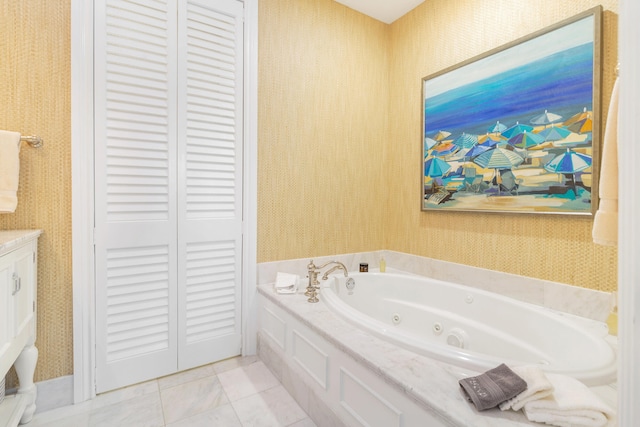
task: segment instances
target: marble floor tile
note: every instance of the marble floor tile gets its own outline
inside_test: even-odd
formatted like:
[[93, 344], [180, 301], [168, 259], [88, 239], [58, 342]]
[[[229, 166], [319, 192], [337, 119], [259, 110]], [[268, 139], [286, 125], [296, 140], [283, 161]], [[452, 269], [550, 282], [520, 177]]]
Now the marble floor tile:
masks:
[[99, 408], [91, 411], [88, 427], [162, 427], [165, 425], [162, 411], [162, 407], [159, 394], [153, 393], [147, 394], [117, 403]]
[[25, 425], [29, 427], [85, 427], [89, 425], [90, 413], [89, 411], [86, 412], [73, 414], [62, 418], [52, 416], [51, 411], [47, 411], [35, 416], [32, 421]]
[[243, 426], [260, 427], [278, 427], [287, 426], [307, 418], [307, 414], [299, 407], [295, 401], [286, 391], [281, 385], [264, 391], [260, 393], [251, 395], [242, 399], [231, 402]]
[[165, 389], [160, 391], [165, 420], [166, 423], [172, 423], [210, 410], [216, 408], [229, 402], [224, 390], [216, 376], [211, 376]]
[[161, 390], [183, 384], [192, 381], [215, 375], [216, 373], [212, 364], [208, 364], [203, 366], [191, 369], [174, 374], [163, 377], [157, 379], [159, 389]]
[[289, 425], [288, 427], [317, 427], [315, 423], [309, 418], [307, 417], [299, 421]]
[[158, 384], [156, 380], [152, 380], [115, 390], [104, 393], [98, 395], [91, 401], [92, 405], [92, 409], [97, 409], [106, 406], [108, 406], [134, 398], [158, 392]]
[[75, 405], [71, 405], [38, 413], [27, 426], [34, 427], [228, 427], [315, 427], [314, 423], [289, 394], [262, 361], [255, 356], [247, 357], [238, 357], [99, 395], [92, 400]]
[[[28, 425], [31, 427], [36, 426], [36, 427], [53, 425], [57, 426], [58, 421], [77, 417], [82, 415], [86, 415], [87, 419], [92, 408], [92, 401], [88, 401], [75, 405], [69, 405], [41, 412], [35, 414], [33, 419]], [[73, 426], [73, 423], [69, 424]]]
[[211, 427], [215, 426], [226, 427], [243, 427], [232, 405], [230, 403], [188, 418], [183, 419], [174, 423], [167, 424], [166, 427]]
[[259, 361], [258, 357], [254, 355], [255, 356], [240, 356], [227, 359], [215, 363], [211, 365], [217, 374], [228, 371], [235, 368], [249, 365], [255, 363]]
[[234, 401], [251, 395], [281, 385], [275, 377], [262, 361], [258, 361], [250, 365], [240, 367], [218, 374], [218, 377], [230, 401]]

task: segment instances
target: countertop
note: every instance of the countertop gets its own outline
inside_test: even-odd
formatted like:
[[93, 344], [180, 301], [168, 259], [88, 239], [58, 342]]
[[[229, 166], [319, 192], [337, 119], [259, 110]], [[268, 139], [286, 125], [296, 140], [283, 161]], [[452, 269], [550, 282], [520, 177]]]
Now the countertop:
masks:
[[0, 230], [0, 255], [7, 253], [19, 246], [25, 242], [35, 239], [42, 233], [43, 230], [35, 229], [33, 230]]

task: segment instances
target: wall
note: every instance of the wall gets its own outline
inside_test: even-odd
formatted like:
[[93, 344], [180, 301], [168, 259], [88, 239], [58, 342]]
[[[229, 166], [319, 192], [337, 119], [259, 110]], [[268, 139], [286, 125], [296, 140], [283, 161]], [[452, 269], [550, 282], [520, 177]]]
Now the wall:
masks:
[[[37, 381], [69, 374], [73, 372], [72, 331], [71, 201], [70, 149], [71, 145], [70, 117], [70, 1], [30, 0], [0, 0], [0, 15], [2, 19], [0, 32], [0, 128], [20, 132], [24, 135], [36, 134], [44, 139], [44, 147], [35, 150], [23, 142], [20, 154], [20, 178], [18, 194], [18, 206], [15, 213], [0, 215], [0, 229], [44, 229], [39, 241], [37, 343], [40, 354], [35, 376]], [[15, 377], [10, 373], [7, 386], [14, 385]]]
[[383, 249], [385, 187], [383, 153], [388, 138], [388, 43], [388, 26], [356, 12], [331, 0], [259, 0], [259, 45], [258, 262], [313, 256]]
[[385, 181], [388, 185], [387, 198], [382, 205], [386, 210], [385, 248], [480, 267], [607, 291], [617, 289], [617, 252], [615, 248], [593, 245], [591, 238], [592, 218], [571, 216], [437, 212], [420, 212], [421, 128], [421, 78], [565, 19], [599, 4], [603, 4], [603, 117], [606, 117], [617, 61], [617, 1], [585, 0], [566, 1], [546, 0], [428, 0], [420, 6], [391, 25], [390, 109], [392, 113], [389, 142], [385, 147]]

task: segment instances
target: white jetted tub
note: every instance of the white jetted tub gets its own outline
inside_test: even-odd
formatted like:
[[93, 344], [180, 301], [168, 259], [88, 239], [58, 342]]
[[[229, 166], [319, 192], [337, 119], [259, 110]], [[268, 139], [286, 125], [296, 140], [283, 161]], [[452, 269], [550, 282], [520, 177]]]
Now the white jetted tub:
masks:
[[616, 354], [606, 340], [607, 333], [606, 324], [578, 318], [481, 290], [420, 276], [406, 274], [369, 272], [348, 274], [356, 283], [352, 291], [347, 289], [345, 276], [333, 276], [321, 285], [321, 299], [336, 313], [382, 338], [410, 350], [465, 369], [481, 372], [503, 363], [510, 365], [537, 364], [547, 372], [560, 373], [572, 376], [590, 386], [608, 384], [616, 381]]

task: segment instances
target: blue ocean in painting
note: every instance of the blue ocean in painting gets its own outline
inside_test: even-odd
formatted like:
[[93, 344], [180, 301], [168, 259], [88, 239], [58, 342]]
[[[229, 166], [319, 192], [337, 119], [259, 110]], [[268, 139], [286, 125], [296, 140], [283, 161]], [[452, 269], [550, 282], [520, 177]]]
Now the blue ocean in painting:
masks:
[[[457, 136], [463, 132], [474, 134], [485, 134], [498, 120], [507, 127], [513, 125], [517, 120], [528, 125], [531, 118], [547, 111], [567, 117], [585, 109], [592, 110], [593, 90], [593, 43], [587, 43], [555, 54], [482, 80], [431, 97], [425, 92], [425, 136], [432, 136], [440, 130], [446, 130]], [[454, 72], [465, 72], [463, 67]]]

